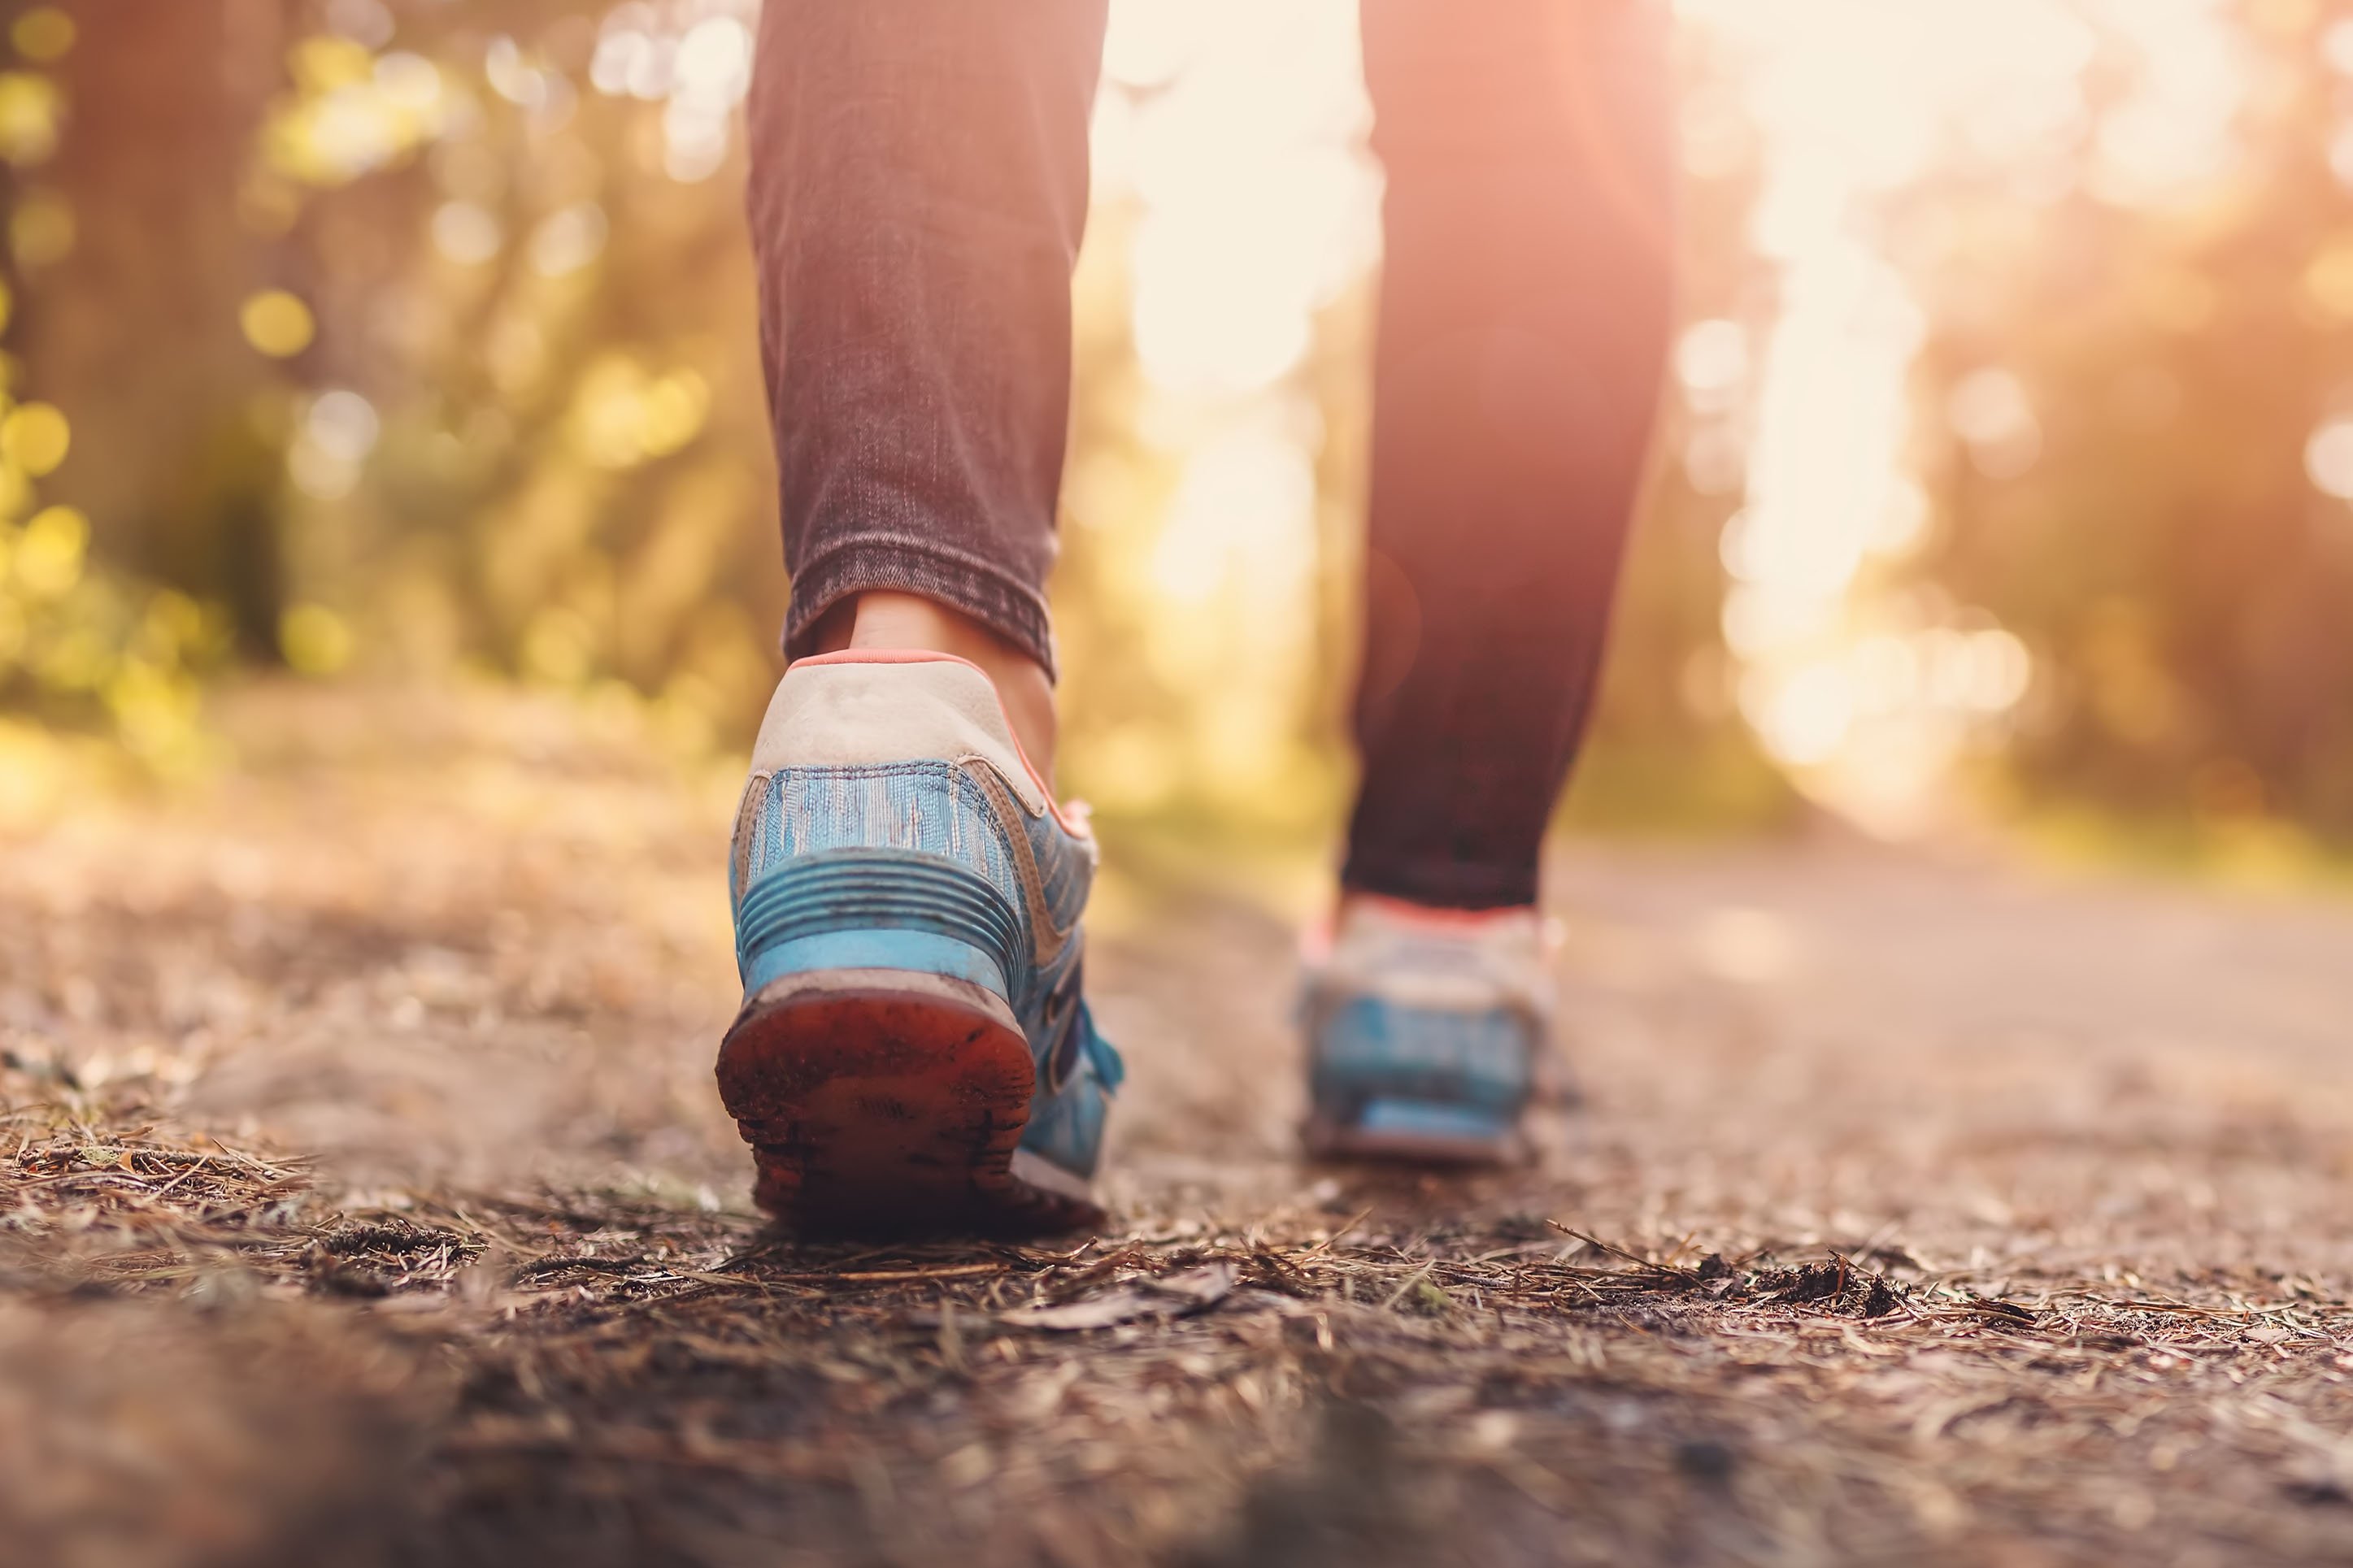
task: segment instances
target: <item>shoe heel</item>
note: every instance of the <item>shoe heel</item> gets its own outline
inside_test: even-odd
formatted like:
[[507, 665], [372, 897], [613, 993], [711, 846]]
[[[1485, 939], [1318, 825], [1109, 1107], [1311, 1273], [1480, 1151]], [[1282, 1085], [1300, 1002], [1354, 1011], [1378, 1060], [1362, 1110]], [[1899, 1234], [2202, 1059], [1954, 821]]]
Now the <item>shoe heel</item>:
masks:
[[911, 851], [853, 849], [816, 854], [779, 868], [747, 891], [738, 913], [739, 953], [748, 999], [723, 1044], [717, 1071], [722, 1100], [756, 1156], [759, 1205], [800, 1231], [899, 1231], [975, 1226], [1027, 1230], [1088, 1222], [1092, 1206], [1033, 1190], [1011, 1173], [1036, 1087], [1036, 1063], [1009, 1003], [1025, 948], [1018, 916], [991, 885], [955, 862]]
[[1319, 1157], [1389, 1159], [1437, 1164], [1511, 1164], [1525, 1161], [1529, 1148], [1521, 1125], [1530, 1096], [1532, 1047], [1515, 1016], [1503, 1007], [1474, 1012], [1406, 1006], [1366, 995], [1309, 1006], [1311, 1114], [1302, 1131], [1310, 1152]]

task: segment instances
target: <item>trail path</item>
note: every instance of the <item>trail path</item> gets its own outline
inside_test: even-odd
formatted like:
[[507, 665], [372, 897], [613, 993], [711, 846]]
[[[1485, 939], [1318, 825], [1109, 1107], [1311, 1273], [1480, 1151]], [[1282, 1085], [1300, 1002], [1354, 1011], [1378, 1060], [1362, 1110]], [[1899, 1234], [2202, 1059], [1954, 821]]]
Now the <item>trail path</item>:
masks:
[[767, 1237], [744, 1205], [748, 1163], [710, 1090], [711, 1051], [735, 998], [717, 879], [733, 784], [649, 763], [627, 726], [489, 697], [453, 706], [275, 692], [233, 709], [239, 763], [214, 787], [146, 801], [99, 798], [0, 847], [0, 1539], [47, 1563], [2353, 1563], [2353, 904], [2232, 895], [1845, 847], [1565, 851], [1552, 880], [1581, 1110], [1547, 1116], [1538, 1170], [1473, 1180], [1301, 1165], [1287, 923], [1213, 877], [1115, 861], [1092, 959], [1101, 1016], [1131, 1060], [1106, 1237], [1009, 1246], [797, 1247]]

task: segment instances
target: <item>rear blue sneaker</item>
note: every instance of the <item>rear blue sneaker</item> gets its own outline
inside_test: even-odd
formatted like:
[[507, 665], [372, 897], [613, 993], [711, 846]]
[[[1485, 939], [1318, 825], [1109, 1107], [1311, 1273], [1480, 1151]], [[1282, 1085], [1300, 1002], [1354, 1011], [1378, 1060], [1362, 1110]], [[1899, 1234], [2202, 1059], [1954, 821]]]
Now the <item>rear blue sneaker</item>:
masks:
[[1356, 897], [1346, 901], [1326, 952], [1309, 961], [1303, 1003], [1312, 1103], [1303, 1136], [1312, 1154], [1458, 1163], [1504, 1163], [1527, 1157], [1523, 1119], [1547, 1064], [1552, 1009], [1538, 916], [1528, 909], [1474, 913], [1430, 910], [1387, 899]]
[[1109, 1102], [1123, 1073], [1118, 1057], [1096, 1030], [1082, 996], [1082, 913], [1096, 866], [1095, 844], [1082, 823], [1058, 810], [1021, 752], [988, 679], [974, 666], [944, 655], [860, 651], [797, 660], [784, 677], [763, 725], [735, 830], [731, 879], [744, 1005], [722, 1046], [717, 1072], [722, 1098], [755, 1154], [757, 1203], [792, 1227], [807, 1230], [1047, 1230], [1101, 1222], [1092, 1187]]

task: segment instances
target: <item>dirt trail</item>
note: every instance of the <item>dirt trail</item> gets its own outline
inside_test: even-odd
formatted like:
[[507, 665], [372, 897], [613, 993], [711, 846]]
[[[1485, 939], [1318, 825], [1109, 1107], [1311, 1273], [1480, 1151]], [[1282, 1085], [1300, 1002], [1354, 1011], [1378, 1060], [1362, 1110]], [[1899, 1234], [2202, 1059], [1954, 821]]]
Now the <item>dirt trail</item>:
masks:
[[710, 1091], [712, 1046], [734, 999], [717, 871], [733, 783], [650, 763], [627, 725], [489, 697], [455, 707], [275, 692], [232, 712], [242, 761], [218, 786], [184, 798], [95, 804], [0, 846], [0, 1538], [52, 1563], [2116, 1563], [2353, 1562], [2352, 907], [2088, 880], [1835, 847], [1565, 853], [1553, 883], [1582, 1110], [1548, 1118], [1540, 1170], [1470, 1181], [1301, 1165], [1286, 922], [1246, 897], [1127, 866], [1097, 921], [1097, 1007], [1133, 1066], [1112, 1176], [1115, 1232], [1033, 1246], [791, 1247], [744, 1211], [748, 1163]]

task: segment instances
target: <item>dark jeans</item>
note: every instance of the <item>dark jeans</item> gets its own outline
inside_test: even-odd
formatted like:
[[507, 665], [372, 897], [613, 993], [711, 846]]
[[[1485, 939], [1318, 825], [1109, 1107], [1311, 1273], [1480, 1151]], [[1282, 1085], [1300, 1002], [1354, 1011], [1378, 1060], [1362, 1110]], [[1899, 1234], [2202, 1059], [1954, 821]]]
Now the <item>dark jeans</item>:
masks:
[[[1660, 7], [1647, 0], [1363, 0], [1364, 54], [1388, 184], [1376, 375], [1366, 640], [1355, 714], [1364, 771], [1344, 877], [1349, 888], [1450, 907], [1533, 903], [1541, 835], [1577, 747], [1594, 690], [1614, 580], [1644, 460], [1671, 319], [1671, 111]], [[1052, 668], [1046, 597], [1071, 388], [1070, 271], [1085, 222], [1088, 128], [1104, 24], [1104, 0], [766, 0], [753, 96], [751, 207], [792, 597], [786, 651], [801, 654], [824, 612], [846, 595], [885, 588], [927, 595], [981, 621]]]

